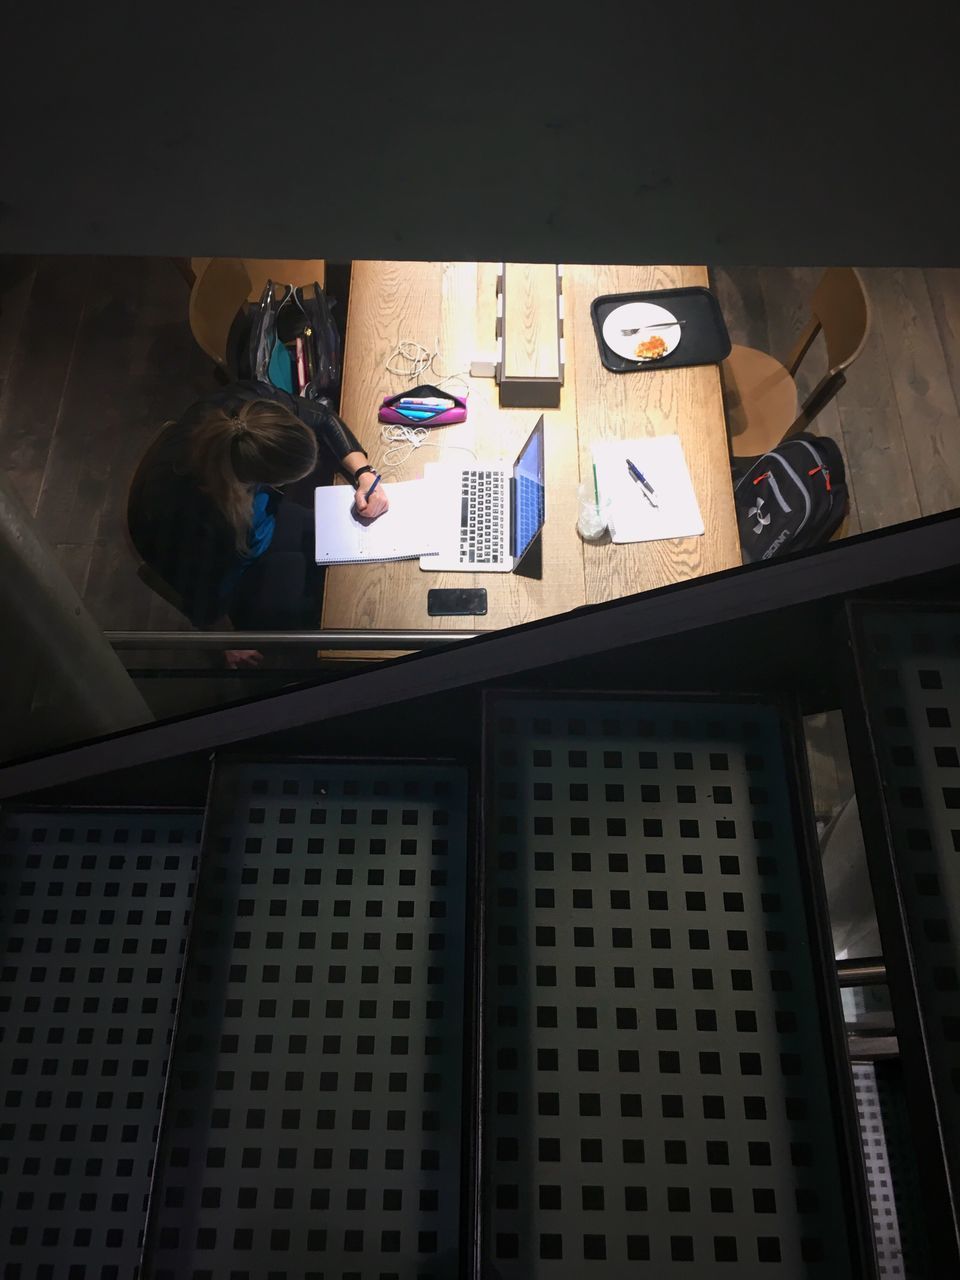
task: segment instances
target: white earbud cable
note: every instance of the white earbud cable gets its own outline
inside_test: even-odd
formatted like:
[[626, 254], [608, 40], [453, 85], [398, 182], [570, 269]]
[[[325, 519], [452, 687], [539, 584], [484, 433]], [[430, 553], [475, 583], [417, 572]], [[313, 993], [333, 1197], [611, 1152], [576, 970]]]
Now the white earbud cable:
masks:
[[[385, 363], [387, 373], [408, 380], [421, 379], [426, 373], [433, 376], [432, 385], [440, 389], [451, 383], [456, 384], [456, 393], [465, 398], [470, 394], [466, 375], [459, 373], [440, 375], [435, 365], [439, 355], [439, 336], [431, 349], [417, 341], [401, 339]], [[380, 469], [385, 473], [397, 471], [410, 457], [414, 451], [422, 447], [446, 448], [464, 451], [476, 460], [476, 452], [464, 446], [430, 441], [431, 427], [412, 424], [382, 424], [381, 439], [384, 446]]]

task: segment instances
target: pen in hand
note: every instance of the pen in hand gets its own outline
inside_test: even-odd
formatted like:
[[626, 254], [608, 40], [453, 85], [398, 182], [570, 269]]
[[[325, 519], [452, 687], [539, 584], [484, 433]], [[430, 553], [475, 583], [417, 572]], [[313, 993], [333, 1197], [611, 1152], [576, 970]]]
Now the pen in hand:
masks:
[[650, 497], [656, 492], [653, 487], [632, 461], [628, 458], [626, 461], [629, 471], [634, 480], [640, 483], [643, 487], [644, 494], [651, 506], [656, 507], [659, 505]]
[[380, 483], [382, 478], [380, 474], [377, 474], [373, 483], [363, 496], [368, 504], [370, 498]]

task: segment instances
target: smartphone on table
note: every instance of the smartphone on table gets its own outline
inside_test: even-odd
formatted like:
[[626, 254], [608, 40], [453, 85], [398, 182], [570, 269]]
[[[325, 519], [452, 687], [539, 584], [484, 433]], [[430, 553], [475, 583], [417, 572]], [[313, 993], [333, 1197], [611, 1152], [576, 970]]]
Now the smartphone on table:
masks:
[[487, 611], [487, 589], [472, 588], [468, 589], [451, 589], [432, 589], [428, 591], [427, 606], [428, 615], [432, 617], [464, 615], [485, 615]]

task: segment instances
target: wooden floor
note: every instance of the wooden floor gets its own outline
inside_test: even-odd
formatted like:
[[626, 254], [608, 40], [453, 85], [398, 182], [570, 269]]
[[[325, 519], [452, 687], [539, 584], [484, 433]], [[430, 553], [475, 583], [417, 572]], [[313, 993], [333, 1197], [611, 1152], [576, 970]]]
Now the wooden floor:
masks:
[[[0, 259], [0, 469], [21, 495], [99, 624], [106, 628], [180, 628], [184, 620], [140, 582], [123, 523], [127, 491], [136, 463], [161, 425], [215, 386], [212, 365], [192, 340], [187, 321], [188, 288], [170, 259]], [[865, 352], [849, 371], [847, 385], [817, 421], [816, 429], [835, 438], [844, 450], [853, 502], [849, 532], [874, 529], [960, 505], [960, 270], [865, 270], [875, 323]], [[784, 356], [806, 321], [817, 269], [717, 268], [711, 273], [733, 340]], [[818, 344], [801, 373], [801, 393], [823, 373], [823, 344]]]
[[[848, 533], [872, 530], [960, 506], [960, 269], [863, 269], [874, 322], [864, 351], [847, 373], [847, 384], [816, 421], [812, 430], [835, 439], [844, 453], [852, 502]], [[784, 359], [809, 318], [809, 301], [822, 270], [813, 268], [716, 268], [711, 271], [712, 284], [722, 307], [733, 342], [756, 347]], [[821, 337], [803, 365], [798, 380], [802, 399], [826, 371], [825, 352]]]
[[187, 321], [189, 289], [170, 259], [42, 258], [38, 260], [0, 259], [0, 469], [22, 498], [99, 624], [105, 628], [181, 628], [182, 617], [138, 580], [137, 561], [126, 537], [125, 508], [130, 481], [139, 459], [164, 422], [181, 414], [195, 399], [215, 388], [212, 363], [193, 342]]

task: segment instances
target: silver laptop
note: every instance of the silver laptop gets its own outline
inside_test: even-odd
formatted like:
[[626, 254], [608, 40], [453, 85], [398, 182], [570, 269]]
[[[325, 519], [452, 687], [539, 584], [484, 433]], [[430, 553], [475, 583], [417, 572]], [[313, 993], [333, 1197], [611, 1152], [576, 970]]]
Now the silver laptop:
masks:
[[439, 531], [439, 553], [420, 557], [420, 568], [427, 571], [512, 572], [518, 568], [543, 526], [545, 516], [543, 418], [542, 414], [511, 468], [499, 465], [463, 467], [432, 463], [425, 468], [425, 478], [436, 486], [434, 504]]

